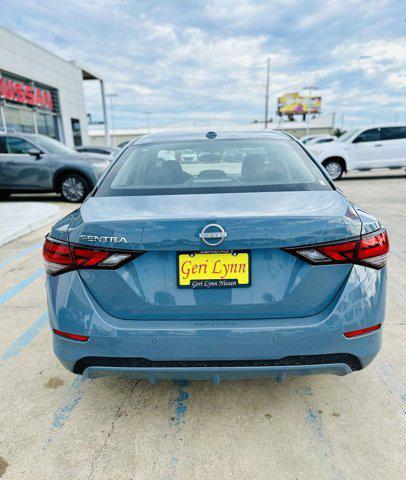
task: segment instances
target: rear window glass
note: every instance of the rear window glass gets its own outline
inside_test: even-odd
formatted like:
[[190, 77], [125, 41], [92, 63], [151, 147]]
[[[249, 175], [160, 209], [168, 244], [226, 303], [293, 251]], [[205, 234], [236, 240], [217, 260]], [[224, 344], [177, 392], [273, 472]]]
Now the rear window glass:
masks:
[[332, 188], [320, 169], [296, 142], [280, 140], [225, 140], [217, 139], [213, 140], [156, 143], [135, 145], [127, 149], [107, 174], [96, 193], [96, 196], [143, 195], [160, 194], [203, 193], [262, 191], [327, 190]]

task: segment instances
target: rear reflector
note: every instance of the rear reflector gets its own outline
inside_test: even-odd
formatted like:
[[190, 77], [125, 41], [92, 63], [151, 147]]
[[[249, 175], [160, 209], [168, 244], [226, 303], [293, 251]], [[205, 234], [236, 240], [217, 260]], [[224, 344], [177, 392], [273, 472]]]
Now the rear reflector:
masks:
[[56, 335], [70, 339], [78, 341], [85, 342], [89, 339], [89, 336], [85, 336], [71, 333], [65, 332], [58, 330], [54, 329], [53, 331]]
[[349, 263], [365, 265], [376, 269], [380, 269], [386, 265], [387, 257], [389, 249], [389, 242], [387, 233], [385, 229], [382, 229], [377, 232], [363, 236], [358, 240], [349, 241], [325, 245], [318, 245], [302, 248], [289, 248], [285, 250], [302, 258], [313, 264], [321, 265], [343, 263]]
[[381, 326], [381, 324], [378, 324], [371, 327], [366, 328], [349, 332], [346, 332], [344, 333], [345, 337], [350, 338], [356, 337], [374, 331], [379, 330]]
[[58, 241], [46, 237], [43, 249], [43, 256], [46, 272], [51, 275], [56, 275], [65, 272], [78, 269], [114, 269], [119, 267], [130, 260], [138, 257], [144, 253], [140, 251], [119, 251], [112, 249], [106, 249], [90, 248]]

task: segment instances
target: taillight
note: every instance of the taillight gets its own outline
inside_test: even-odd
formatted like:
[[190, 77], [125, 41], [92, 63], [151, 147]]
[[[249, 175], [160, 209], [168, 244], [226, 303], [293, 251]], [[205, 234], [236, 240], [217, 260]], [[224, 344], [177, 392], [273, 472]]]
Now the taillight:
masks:
[[43, 256], [45, 268], [46, 272], [53, 275], [66, 271], [73, 269], [74, 265], [69, 246], [67, 244], [54, 242], [46, 238], [43, 248]]
[[386, 229], [382, 229], [377, 232], [363, 236], [358, 240], [337, 243], [326, 245], [318, 245], [301, 248], [288, 248], [287, 251], [296, 255], [316, 265], [320, 265], [344, 263], [362, 264], [377, 269], [385, 267], [389, 250], [389, 241]]
[[114, 269], [119, 267], [131, 259], [139, 257], [144, 252], [136, 251], [122, 251], [93, 248], [89, 248], [57, 241], [46, 238], [43, 249], [43, 256], [46, 272], [51, 275], [55, 275], [72, 270], [81, 269]]
[[363, 236], [360, 241], [358, 252], [358, 263], [360, 263], [374, 267], [379, 269], [386, 265], [389, 249], [389, 239], [386, 230], [382, 230], [378, 233]]

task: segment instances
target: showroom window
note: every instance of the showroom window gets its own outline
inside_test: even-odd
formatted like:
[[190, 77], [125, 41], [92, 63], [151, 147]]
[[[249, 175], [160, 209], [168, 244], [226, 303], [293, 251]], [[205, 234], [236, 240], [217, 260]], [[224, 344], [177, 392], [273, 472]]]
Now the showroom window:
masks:
[[55, 139], [59, 140], [58, 126], [57, 117], [54, 115], [42, 113], [36, 113], [37, 126], [37, 130], [39, 134], [45, 135]]
[[81, 146], [82, 144], [82, 138], [81, 131], [80, 120], [72, 117], [71, 122], [73, 136], [74, 146]]
[[8, 130], [25, 133], [35, 133], [35, 128], [33, 111], [29, 109], [11, 107], [5, 106], [4, 111], [5, 119]]

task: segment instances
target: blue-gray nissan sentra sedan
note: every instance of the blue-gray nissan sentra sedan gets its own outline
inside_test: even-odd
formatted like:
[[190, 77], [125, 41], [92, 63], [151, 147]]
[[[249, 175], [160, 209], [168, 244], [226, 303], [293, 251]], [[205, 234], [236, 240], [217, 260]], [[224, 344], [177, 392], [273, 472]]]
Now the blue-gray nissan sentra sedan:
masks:
[[387, 233], [376, 219], [347, 200], [303, 146], [286, 134], [277, 132], [233, 133], [206, 132], [177, 134], [148, 135], [130, 143], [110, 167], [81, 207], [57, 223], [46, 238], [43, 252], [47, 273], [47, 296], [55, 353], [64, 366], [75, 373], [93, 377], [116, 374], [148, 379], [152, 383], [159, 379], [209, 379], [215, 382], [228, 378], [272, 376], [281, 381], [286, 375], [325, 373], [343, 375], [366, 367], [379, 352], [385, 309], [386, 281], [386, 260], [389, 247]]

